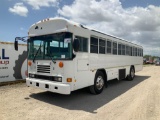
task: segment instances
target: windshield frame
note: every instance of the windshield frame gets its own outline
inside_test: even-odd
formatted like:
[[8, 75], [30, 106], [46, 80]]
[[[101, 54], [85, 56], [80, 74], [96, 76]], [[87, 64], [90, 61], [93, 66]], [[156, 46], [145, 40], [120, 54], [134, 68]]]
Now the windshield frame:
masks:
[[[59, 33], [45, 34], [46, 35], [32, 36], [33, 37], [30, 36], [28, 41], [27, 42], [28, 56], [28, 60], [33, 60], [35, 56], [35, 60], [73, 60], [74, 56], [73, 55], [73, 45], [72, 47], [73, 41], [73, 33], [69, 32], [61, 32]], [[41, 47], [44, 51], [43, 50], [44, 53], [43, 53], [41, 58], [38, 58], [37, 55], [33, 54], [33, 58], [30, 58], [30, 47], [31, 41], [35, 41], [31, 39], [35, 37], [41, 37], [50, 36], [58, 34], [62, 34], [63, 33], [66, 35], [68, 33], [72, 36], [68, 37], [71, 38], [70, 45], [68, 49], [69, 49], [71, 50], [67, 53], [70, 54], [71, 54], [69, 58], [61, 58], [63, 57], [59, 58], [61, 57], [57, 58], [54, 58], [51, 54], [47, 56], [45, 54], [45, 51], [48, 51], [46, 50], [45, 49], [47, 43], [47, 40], [40, 40], [38, 41], [45, 42], [45, 44], [43, 43]], [[65, 37], [63, 38], [63, 42], [64, 44]], [[38, 47], [40, 47], [39, 45]], [[51, 45], [50, 46], [51, 48]], [[60, 46], [59, 47], [60, 49]]]

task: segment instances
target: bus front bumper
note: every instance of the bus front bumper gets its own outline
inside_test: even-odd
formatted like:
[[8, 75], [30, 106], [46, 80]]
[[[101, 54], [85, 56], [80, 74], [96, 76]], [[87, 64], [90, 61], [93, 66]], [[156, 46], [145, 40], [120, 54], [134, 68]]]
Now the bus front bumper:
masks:
[[45, 80], [35, 79], [31, 78], [33, 79], [27, 78], [26, 77], [26, 82], [27, 86], [35, 87], [45, 90], [50, 91], [55, 93], [66, 94], [70, 94], [71, 93], [70, 89], [70, 85], [68, 84], [58, 83], [50, 81]]

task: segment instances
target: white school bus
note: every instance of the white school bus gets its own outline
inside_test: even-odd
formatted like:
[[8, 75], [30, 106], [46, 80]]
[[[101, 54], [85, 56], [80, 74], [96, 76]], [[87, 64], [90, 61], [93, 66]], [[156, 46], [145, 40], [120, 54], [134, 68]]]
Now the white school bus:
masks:
[[[107, 83], [107, 81], [114, 79], [121, 80], [126, 78], [129, 80], [133, 80], [135, 76], [135, 72], [142, 70], [143, 64], [143, 50], [142, 46], [138, 45], [114, 36], [106, 34], [90, 28], [84, 26], [78, 23], [74, 22], [61, 18], [50, 18], [38, 22], [32, 25], [29, 30], [28, 35], [27, 44], [28, 42], [28, 78], [26, 78], [26, 82], [27, 86], [39, 88], [44, 90], [62, 94], [69, 94], [73, 91], [86, 87], [89, 87], [90, 92], [94, 94], [100, 94]], [[18, 50], [18, 40], [26, 41], [22, 38], [17, 37], [15, 40], [15, 49]]]

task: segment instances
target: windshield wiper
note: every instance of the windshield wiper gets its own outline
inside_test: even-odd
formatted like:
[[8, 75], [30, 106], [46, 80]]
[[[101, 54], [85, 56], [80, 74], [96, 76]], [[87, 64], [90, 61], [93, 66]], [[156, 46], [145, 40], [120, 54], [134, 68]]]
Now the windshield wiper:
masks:
[[42, 40], [40, 44], [40, 45], [33, 59], [33, 63], [34, 62], [37, 55], [41, 48], [41, 46]]
[[46, 55], [49, 56], [53, 63], [55, 64], [56, 63], [55, 59], [54, 61], [51, 55], [51, 51], [49, 49], [49, 54]]

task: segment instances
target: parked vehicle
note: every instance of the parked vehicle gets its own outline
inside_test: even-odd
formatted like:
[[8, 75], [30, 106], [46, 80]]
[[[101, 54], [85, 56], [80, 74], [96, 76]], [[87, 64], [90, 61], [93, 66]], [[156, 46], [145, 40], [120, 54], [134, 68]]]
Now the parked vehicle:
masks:
[[156, 66], [160, 65], [160, 60], [157, 60], [155, 63]]
[[[40, 21], [32, 25], [28, 33], [28, 78], [26, 78], [27, 85], [30, 86], [57, 93], [65, 94], [69, 94], [73, 91], [86, 87], [89, 87], [91, 93], [96, 94], [100, 94], [103, 90], [104, 86], [109, 80], [116, 79], [120, 80], [126, 78], [129, 80], [133, 80], [135, 76], [135, 72], [142, 70], [143, 66], [143, 47], [120, 38], [97, 31], [98, 30], [91, 29], [78, 23], [73, 22], [65, 19], [59, 18], [52, 18]], [[15, 40], [15, 49], [18, 50], [18, 40], [26, 41], [22, 38], [17, 37]]]

